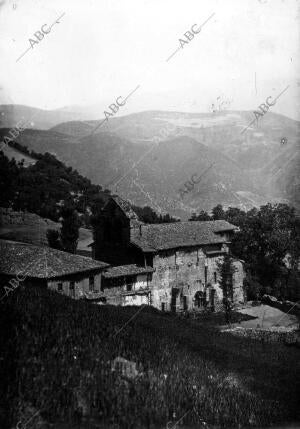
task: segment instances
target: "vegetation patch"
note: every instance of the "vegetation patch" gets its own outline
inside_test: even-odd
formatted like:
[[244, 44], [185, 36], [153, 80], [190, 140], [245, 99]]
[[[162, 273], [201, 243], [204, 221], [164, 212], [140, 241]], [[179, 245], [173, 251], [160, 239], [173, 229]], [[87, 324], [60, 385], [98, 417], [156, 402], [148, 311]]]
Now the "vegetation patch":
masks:
[[[39, 413], [39, 421], [56, 424], [68, 423], [74, 426], [85, 419], [94, 419], [105, 427], [134, 428], [153, 428], [166, 427], [167, 422], [175, 422], [183, 416], [182, 424], [198, 426], [204, 422], [210, 427], [234, 427], [267, 426], [285, 421], [299, 421], [299, 379], [300, 351], [280, 344], [264, 344], [256, 340], [236, 337], [206, 325], [168, 316], [155, 309], [147, 307], [136, 313], [141, 308], [100, 306], [73, 300], [50, 291], [38, 289], [18, 290], [5, 300], [1, 306], [0, 320], [2, 342], [0, 351], [1, 363], [1, 428], [9, 428], [15, 425], [29, 409]], [[139, 376], [123, 378], [118, 371], [111, 371], [116, 358], [122, 358], [135, 363]]]

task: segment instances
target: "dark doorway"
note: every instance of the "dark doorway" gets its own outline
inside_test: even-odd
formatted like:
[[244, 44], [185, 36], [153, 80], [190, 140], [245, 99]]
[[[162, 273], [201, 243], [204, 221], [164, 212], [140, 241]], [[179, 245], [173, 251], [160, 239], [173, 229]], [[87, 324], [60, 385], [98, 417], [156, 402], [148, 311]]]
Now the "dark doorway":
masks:
[[180, 298], [180, 308], [181, 310], [186, 311], [187, 309], [187, 296], [186, 296], [181, 293]]
[[171, 304], [171, 310], [172, 312], [176, 312], [176, 306], [178, 291], [179, 293], [178, 289], [174, 289], [176, 288], [172, 289]]
[[210, 289], [209, 296], [209, 297], [210, 304], [212, 311], [214, 311], [215, 305], [215, 289]]
[[204, 291], [197, 291], [195, 295], [195, 307], [202, 308], [204, 309], [205, 308], [207, 303], [206, 300], [206, 292]]

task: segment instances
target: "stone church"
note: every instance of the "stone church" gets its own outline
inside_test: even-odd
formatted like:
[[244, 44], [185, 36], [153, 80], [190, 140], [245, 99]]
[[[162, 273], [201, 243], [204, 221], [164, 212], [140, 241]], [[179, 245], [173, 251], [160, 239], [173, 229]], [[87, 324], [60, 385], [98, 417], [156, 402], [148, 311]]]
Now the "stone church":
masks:
[[[108, 201], [102, 211], [98, 227], [95, 236], [95, 241], [92, 245], [94, 258], [108, 263], [113, 266], [104, 283], [103, 293], [107, 298], [107, 303], [124, 304], [148, 304], [164, 311], [202, 311], [206, 308], [214, 309], [222, 300], [222, 291], [219, 285], [218, 263], [229, 250], [230, 241], [237, 228], [233, 225], [223, 220], [213, 221], [192, 221], [163, 224], [145, 224], [141, 222], [129, 203], [115, 194]], [[232, 276], [233, 288], [233, 300], [237, 303], [244, 303], [244, 295], [243, 282], [245, 275], [242, 261], [234, 260], [235, 271]], [[130, 276], [130, 270], [124, 269], [131, 264], [144, 269], [145, 281], [134, 282]]]

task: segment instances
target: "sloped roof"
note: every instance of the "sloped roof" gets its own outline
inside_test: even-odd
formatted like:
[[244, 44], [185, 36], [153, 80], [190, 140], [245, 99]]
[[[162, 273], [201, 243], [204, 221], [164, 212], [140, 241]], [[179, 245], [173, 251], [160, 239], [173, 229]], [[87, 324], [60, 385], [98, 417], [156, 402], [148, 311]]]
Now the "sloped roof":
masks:
[[221, 244], [226, 242], [226, 240], [218, 235], [218, 233], [226, 231], [233, 231], [237, 228], [235, 226], [223, 220], [217, 221], [192, 221], [163, 224], [150, 224], [141, 226], [141, 231], [138, 227], [131, 230], [131, 243], [137, 246], [145, 252], [152, 252], [174, 248], [212, 244]]
[[150, 267], [138, 267], [138, 266], [134, 264], [130, 264], [130, 265], [117, 266], [108, 268], [103, 274], [103, 277], [108, 278], [113, 278], [132, 275], [144, 274], [149, 273], [154, 271], [154, 269]]
[[107, 203], [104, 207], [109, 204], [113, 201], [119, 206], [124, 213], [128, 219], [139, 221], [139, 219], [137, 215], [133, 209], [132, 210], [131, 204], [127, 201], [121, 198], [120, 196], [116, 195], [112, 195], [110, 199], [109, 199]]
[[100, 271], [109, 266], [109, 264], [86, 257], [75, 255], [47, 247], [42, 247], [4, 240], [0, 240], [0, 273], [11, 275], [17, 275], [45, 279], [58, 277], [81, 272], [96, 271]]
[[212, 221], [205, 221], [205, 223], [210, 224], [210, 228], [212, 228], [215, 233], [238, 230], [239, 229], [237, 226], [230, 223], [224, 220], [216, 220]]

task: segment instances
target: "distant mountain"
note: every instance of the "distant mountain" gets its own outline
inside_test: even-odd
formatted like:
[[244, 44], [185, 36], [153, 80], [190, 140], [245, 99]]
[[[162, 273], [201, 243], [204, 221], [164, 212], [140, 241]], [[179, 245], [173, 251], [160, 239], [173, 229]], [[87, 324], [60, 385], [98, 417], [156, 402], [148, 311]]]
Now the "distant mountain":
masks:
[[[153, 142], [155, 137], [159, 137], [161, 132], [165, 131], [166, 137], [162, 139], [165, 140], [182, 135], [188, 136], [203, 144], [224, 154], [247, 169], [262, 168], [287, 148], [293, 148], [295, 152], [299, 150], [300, 123], [284, 116], [268, 112], [260, 119], [245, 130], [254, 118], [253, 112], [229, 111], [210, 113], [190, 113], [151, 111], [133, 114], [126, 116], [112, 118], [98, 129], [97, 133], [110, 132], [137, 144]], [[54, 131], [75, 136], [85, 136], [103, 121], [96, 121], [69, 123], [63, 123], [55, 126]], [[282, 137], [288, 140], [284, 147], [281, 143]], [[167, 130], [172, 127], [172, 131]]]
[[[149, 205], [155, 209], [185, 218], [193, 211], [208, 210], [220, 203], [226, 206], [237, 206], [244, 209], [263, 204], [268, 201], [274, 202], [279, 201], [290, 202], [300, 209], [299, 192], [299, 122], [280, 115], [269, 112], [245, 131], [245, 127], [254, 119], [253, 112], [235, 112], [231, 111], [197, 114], [174, 112], [151, 111], [112, 118], [93, 133], [100, 121], [78, 121], [64, 122], [47, 131], [33, 130], [25, 130], [17, 141], [35, 151], [43, 153], [50, 152], [66, 164], [74, 168], [94, 182], [114, 190], [137, 205]], [[180, 191], [193, 174], [196, 180], [204, 173], [200, 181], [181, 198]]]
[[48, 110], [42, 109], [21, 105], [0, 105], [0, 127], [7, 128], [15, 127], [18, 122], [22, 120], [27, 123], [27, 128], [41, 129], [43, 130], [51, 128], [60, 123], [67, 121], [85, 120], [89, 118], [77, 111], [72, 111], [65, 109]]

